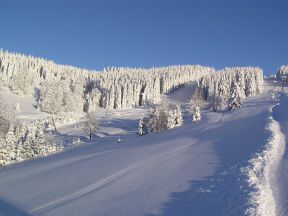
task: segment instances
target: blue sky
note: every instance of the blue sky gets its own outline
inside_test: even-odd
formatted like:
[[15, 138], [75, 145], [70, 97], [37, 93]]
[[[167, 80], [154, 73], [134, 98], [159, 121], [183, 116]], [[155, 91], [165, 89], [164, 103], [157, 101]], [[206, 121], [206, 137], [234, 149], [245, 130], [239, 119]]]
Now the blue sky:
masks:
[[19, 52], [53, 60], [57, 63], [73, 65], [98, 70], [108, 66], [118, 66], [141, 67], [162, 66], [178, 64], [198, 64], [222, 68], [226, 66], [261, 66], [267, 74], [274, 72], [283, 64], [288, 64], [288, 0], [165, 0], [11, 0], [0, 0], [0, 47], [6, 50]]

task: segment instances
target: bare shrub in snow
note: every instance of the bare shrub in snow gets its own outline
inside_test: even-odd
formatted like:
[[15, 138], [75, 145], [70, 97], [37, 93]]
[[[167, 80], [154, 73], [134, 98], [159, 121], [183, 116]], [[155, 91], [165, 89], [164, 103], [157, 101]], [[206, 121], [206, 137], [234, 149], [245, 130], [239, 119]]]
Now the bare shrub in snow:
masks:
[[93, 113], [87, 113], [86, 118], [86, 120], [84, 124], [84, 129], [89, 136], [90, 139], [92, 139], [92, 135], [97, 132], [98, 128], [98, 123], [95, 116], [94, 117]]

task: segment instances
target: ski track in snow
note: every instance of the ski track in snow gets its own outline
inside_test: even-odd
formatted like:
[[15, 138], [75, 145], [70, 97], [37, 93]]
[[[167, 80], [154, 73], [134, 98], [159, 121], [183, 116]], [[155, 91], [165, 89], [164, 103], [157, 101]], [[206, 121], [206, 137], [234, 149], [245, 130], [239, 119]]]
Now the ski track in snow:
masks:
[[61, 205], [86, 195], [113, 182], [122, 177], [136, 170], [143, 168], [143, 167], [153, 165], [156, 161], [165, 159], [174, 154], [187, 148], [191, 146], [191, 144], [187, 145], [186, 145], [170, 150], [170, 151], [159, 154], [158, 155], [137, 163], [133, 165], [127, 167], [111, 175], [84, 188], [69, 195], [45, 204], [33, 209], [32, 209], [30, 213], [35, 214], [39, 214], [47, 211]]
[[119, 151], [122, 149], [120, 148], [116, 149], [103, 151], [98, 152], [89, 154], [83, 156], [79, 156], [69, 159], [64, 159], [63, 161], [59, 161], [56, 163], [49, 163], [39, 167], [32, 170], [28, 170], [23, 174], [20, 176], [23, 177], [28, 176], [35, 175], [39, 173], [43, 173], [56, 168], [67, 165], [72, 163], [76, 163], [93, 157], [111, 153], [114, 152]]

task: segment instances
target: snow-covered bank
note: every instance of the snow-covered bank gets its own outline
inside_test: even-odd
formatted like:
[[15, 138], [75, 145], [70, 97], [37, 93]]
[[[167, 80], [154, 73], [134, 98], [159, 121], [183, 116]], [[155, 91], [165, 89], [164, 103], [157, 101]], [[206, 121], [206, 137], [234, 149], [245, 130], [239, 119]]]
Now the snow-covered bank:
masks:
[[[279, 165], [276, 170], [275, 172], [277, 173], [276, 178], [276, 184], [277, 186], [275, 191], [277, 204], [278, 205], [277, 214], [277, 215], [281, 216], [285, 216], [288, 215], [288, 192], [287, 194], [288, 188], [288, 149], [286, 145], [285, 151]], [[285, 133], [285, 137], [286, 143], [288, 143], [288, 114], [287, 110], [288, 104], [288, 100], [287, 93], [285, 94], [281, 94], [279, 98], [279, 100], [280, 104], [273, 109], [273, 118], [280, 124], [282, 133]]]
[[249, 185], [252, 189], [249, 195], [250, 204], [251, 204], [246, 213], [249, 215], [265, 216], [268, 215], [270, 216], [277, 215], [279, 208], [277, 201], [277, 170], [280, 164], [284, 154], [285, 150], [285, 135], [282, 133], [280, 124], [272, 117], [275, 106], [279, 106], [279, 102], [277, 105], [273, 105], [269, 110], [271, 115], [268, 119], [266, 129], [270, 133], [269, 138], [266, 144], [261, 152], [256, 153], [254, 157], [249, 161], [249, 166], [243, 169], [244, 173], [248, 176], [248, 181]]
[[264, 149], [263, 152], [256, 154], [254, 158], [250, 160], [250, 167], [246, 171], [248, 176], [249, 186], [255, 190], [249, 194], [250, 198], [251, 205], [247, 212], [250, 215], [257, 215], [261, 216], [268, 215], [276, 215], [277, 208], [276, 199], [272, 189], [274, 185], [273, 180], [275, 177], [275, 170], [274, 168], [278, 166], [284, 151], [283, 135], [280, 131], [280, 127], [278, 122], [271, 118], [268, 124], [268, 128], [271, 132], [271, 137]]

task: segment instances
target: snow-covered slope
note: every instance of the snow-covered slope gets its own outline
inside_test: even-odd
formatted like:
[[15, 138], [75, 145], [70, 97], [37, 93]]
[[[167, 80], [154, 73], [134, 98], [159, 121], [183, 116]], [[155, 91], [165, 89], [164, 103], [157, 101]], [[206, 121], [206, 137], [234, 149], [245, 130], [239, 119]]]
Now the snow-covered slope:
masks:
[[[132, 112], [128, 109], [118, 111], [108, 117], [102, 117], [101, 124], [102, 138], [98, 138], [62, 152], [42, 158], [27, 161], [0, 169], [0, 214], [5, 215], [243, 215], [255, 204], [251, 202], [250, 195], [258, 189], [249, 184], [249, 175], [244, 171], [250, 164], [251, 160], [257, 152], [261, 153], [271, 133], [266, 126], [271, 116], [279, 123], [279, 130], [283, 130], [287, 122], [287, 116], [284, 111], [288, 100], [286, 95], [281, 95], [278, 102], [272, 98], [272, 92], [267, 90], [264, 94], [246, 99], [244, 108], [231, 112], [205, 112], [201, 122], [192, 124], [186, 117], [184, 126], [158, 134], [148, 135], [140, 137], [136, 136], [133, 131], [137, 123], [136, 118], [143, 110]], [[273, 187], [272, 192], [279, 214], [285, 215], [286, 209], [282, 208], [287, 200], [287, 194], [280, 191], [278, 195]], [[61, 127], [60, 131], [73, 134], [74, 124]], [[279, 172], [285, 179], [285, 162]], [[284, 189], [288, 186], [281, 180], [282, 184], [271, 182]], [[120, 132], [123, 142], [116, 142]], [[169, 100], [175, 100], [174, 96], [179, 93], [174, 92]], [[270, 108], [279, 103], [271, 112]], [[278, 178], [276, 172], [274, 180]]]
[[32, 121], [49, 117], [49, 114], [42, 112], [36, 109], [34, 105], [35, 104], [35, 100], [33, 97], [25, 96], [20, 96], [16, 94], [4, 92], [0, 92], [0, 96], [7, 104], [12, 105], [15, 107], [19, 106], [19, 109], [17, 113], [19, 115], [19, 119], [24, 122], [28, 121]]

